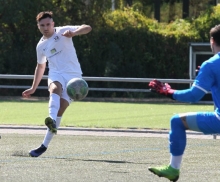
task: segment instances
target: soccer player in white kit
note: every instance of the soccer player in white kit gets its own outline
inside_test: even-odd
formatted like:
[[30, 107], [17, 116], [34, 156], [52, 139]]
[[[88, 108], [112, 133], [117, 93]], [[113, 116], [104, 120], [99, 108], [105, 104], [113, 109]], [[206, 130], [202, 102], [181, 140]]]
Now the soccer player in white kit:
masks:
[[67, 94], [66, 89], [66, 83], [73, 78], [82, 78], [82, 72], [76, 53], [76, 51], [73, 44], [72, 37], [79, 35], [85, 34], [89, 33], [92, 29], [89, 25], [73, 26], [68, 26], [54, 27], [54, 22], [52, 17], [53, 13], [49, 11], [45, 12], [41, 12], [37, 15], [36, 19], [38, 28], [43, 35], [37, 45], [36, 52], [37, 50], [37, 65], [35, 71], [32, 87], [26, 90], [22, 94], [22, 96], [27, 98], [31, 96], [36, 90], [42, 78], [45, 71], [46, 65], [47, 60], [48, 62], [49, 71], [48, 76], [48, 89], [50, 94], [49, 103], [49, 117], [45, 118], [45, 123], [48, 128], [45, 137], [41, 146], [37, 148], [30, 151], [29, 154], [32, 157], [37, 157], [44, 153], [47, 149], [50, 142], [55, 134], [56, 134], [60, 124], [62, 116], [69, 105], [71, 101]]

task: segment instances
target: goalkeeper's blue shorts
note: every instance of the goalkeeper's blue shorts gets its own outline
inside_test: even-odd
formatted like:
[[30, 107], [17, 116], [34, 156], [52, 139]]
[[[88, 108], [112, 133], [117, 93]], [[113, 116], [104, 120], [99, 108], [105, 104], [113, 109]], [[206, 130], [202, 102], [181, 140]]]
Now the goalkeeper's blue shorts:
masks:
[[188, 113], [186, 117], [186, 121], [188, 125], [190, 130], [199, 131], [204, 133], [205, 134], [215, 134], [220, 133], [220, 116], [216, 114], [218, 113], [212, 112], [197, 112], [193, 113]]

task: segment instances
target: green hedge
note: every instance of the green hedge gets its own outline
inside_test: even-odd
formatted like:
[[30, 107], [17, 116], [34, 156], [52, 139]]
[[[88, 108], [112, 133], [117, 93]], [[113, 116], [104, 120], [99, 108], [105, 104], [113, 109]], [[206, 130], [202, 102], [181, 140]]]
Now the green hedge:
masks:
[[[36, 63], [36, 45], [41, 35], [38, 30], [36, 24], [35, 17], [38, 12], [50, 8], [55, 14], [55, 18], [56, 25], [75, 24], [81, 24], [83, 23], [91, 25], [93, 29], [89, 34], [73, 38], [79, 59], [83, 70], [84, 76], [107, 77], [122, 77], [145, 78], [172, 78], [185, 79], [189, 78], [189, 46], [189, 42], [209, 42], [209, 29], [220, 22], [220, 7], [218, 6], [208, 10], [198, 18], [192, 21], [179, 19], [168, 24], [160, 23], [152, 19], [147, 18], [140, 13], [130, 9], [111, 11], [104, 11], [99, 3], [87, 6], [79, 0], [73, 4], [67, 0], [58, 1], [54, 0], [49, 1], [45, 4], [43, 0], [34, 0], [30, 2], [22, 0], [12, 3], [6, 1], [0, 9], [3, 12], [0, 17], [1, 28], [0, 31], [0, 70], [1, 74], [33, 74]], [[147, 88], [146, 84], [102, 82], [92, 82], [88, 84], [92, 87], [110, 87], [133, 88]], [[136, 96], [144, 97], [144, 94], [102, 92], [92, 92], [90, 96], [127, 96], [131, 97]], [[0, 84], [25, 84], [30, 85], [32, 81], [22, 80], [1, 80]], [[18, 94], [10, 89], [5, 93], [9, 94]], [[11, 12], [15, 13], [17, 16], [12, 15]]]

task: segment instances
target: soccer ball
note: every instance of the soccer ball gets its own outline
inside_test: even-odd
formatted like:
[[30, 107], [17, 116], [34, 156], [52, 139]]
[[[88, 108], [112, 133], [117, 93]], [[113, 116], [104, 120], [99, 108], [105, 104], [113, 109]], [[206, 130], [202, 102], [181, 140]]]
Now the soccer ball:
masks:
[[88, 92], [89, 88], [88, 90], [88, 85], [86, 81], [84, 79], [80, 78], [74, 78], [70, 80], [67, 84], [66, 88], [68, 96], [72, 99], [76, 101], [82, 100], [83, 99], [87, 96]]

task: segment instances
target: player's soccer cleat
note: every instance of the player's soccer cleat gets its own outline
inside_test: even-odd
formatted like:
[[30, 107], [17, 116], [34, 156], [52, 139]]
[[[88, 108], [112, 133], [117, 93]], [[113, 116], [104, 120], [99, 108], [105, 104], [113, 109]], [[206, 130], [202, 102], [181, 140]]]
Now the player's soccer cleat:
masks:
[[57, 134], [57, 132], [56, 121], [49, 117], [48, 116], [45, 120], [45, 124], [49, 129], [52, 133]]
[[30, 151], [29, 150], [29, 155], [32, 157], [37, 157], [43, 154], [47, 149], [43, 144], [41, 146], [37, 148]]
[[178, 169], [175, 169], [173, 168], [170, 165], [159, 167], [150, 167], [147, 169], [156, 175], [160, 177], [163, 177], [168, 179], [173, 182], [176, 182], [179, 178], [179, 173], [180, 173]]

